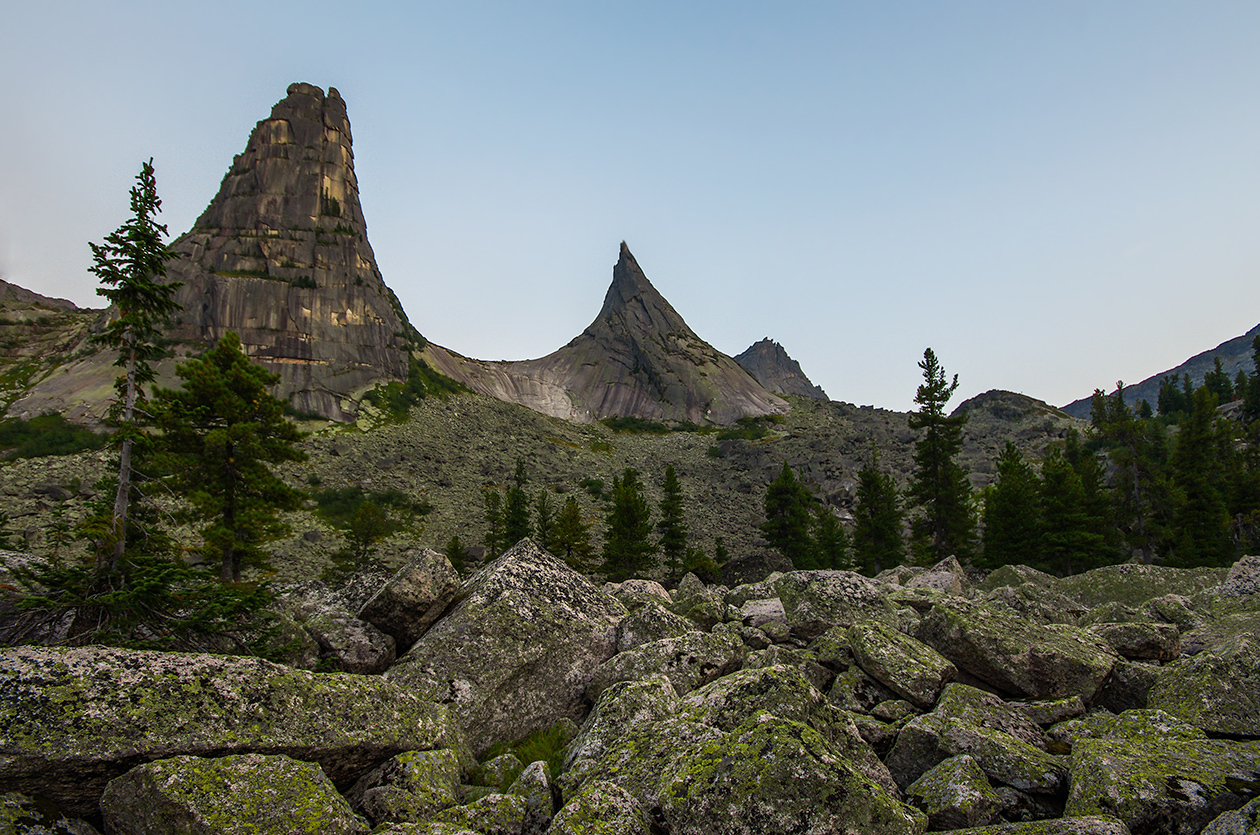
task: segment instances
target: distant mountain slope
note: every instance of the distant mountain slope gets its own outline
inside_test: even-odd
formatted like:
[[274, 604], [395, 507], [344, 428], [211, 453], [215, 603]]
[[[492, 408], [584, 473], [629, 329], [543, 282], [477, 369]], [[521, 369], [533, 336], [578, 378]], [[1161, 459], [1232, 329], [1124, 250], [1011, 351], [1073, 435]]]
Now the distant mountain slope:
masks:
[[804, 373], [798, 362], [791, 357], [779, 343], [767, 337], [733, 358], [745, 368], [768, 390], [778, 395], [794, 395], [823, 400], [830, 400], [821, 387], [814, 385]]
[[[1194, 387], [1201, 385], [1205, 374], [1213, 369], [1215, 358], [1220, 357], [1223, 369], [1232, 379], [1240, 369], [1250, 374], [1253, 370], [1252, 353], [1252, 343], [1255, 336], [1260, 333], [1260, 323], [1245, 334], [1226, 341], [1214, 348], [1196, 355], [1176, 367], [1149, 377], [1136, 384], [1125, 383], [1125, 402], [1131, 405], [1144, 398], [1154, 407], [1157, 403], [1160, 379], [1173, 374], [1179, 381], [1183, 374], [1189, 374]], [[1090, 397], [1083, 397], [1063, 407], [1063, 411], [1075, 417], [1086, 418], [1090, 416], [1091, 404]]]
[[577, 337], [554, 353], [538, 359], [512, 362], [475, 361], [430, 344], [425, 356], [436, 369], [482, 393], [550, 415], [583, 423], [614, 416], [725, 425], [744, 417], [786, 412], [788, 404], [765, 389], [747, 370], [700, 338], [649, 281], [623, 241], [600, 315]]

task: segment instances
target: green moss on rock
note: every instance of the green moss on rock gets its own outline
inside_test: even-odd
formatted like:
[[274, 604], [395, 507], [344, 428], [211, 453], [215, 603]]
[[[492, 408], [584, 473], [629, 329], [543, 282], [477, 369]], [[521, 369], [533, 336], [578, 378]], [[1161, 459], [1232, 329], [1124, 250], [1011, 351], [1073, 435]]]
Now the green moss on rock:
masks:
[[1165, 711], [1212, 734], [1260, 737], [1260, 638], [1246, 634], [1237, 636], [1223, 644], [1191, 657], [1183, 659], [1163, 669], [1148, 695], [1148, 705]]

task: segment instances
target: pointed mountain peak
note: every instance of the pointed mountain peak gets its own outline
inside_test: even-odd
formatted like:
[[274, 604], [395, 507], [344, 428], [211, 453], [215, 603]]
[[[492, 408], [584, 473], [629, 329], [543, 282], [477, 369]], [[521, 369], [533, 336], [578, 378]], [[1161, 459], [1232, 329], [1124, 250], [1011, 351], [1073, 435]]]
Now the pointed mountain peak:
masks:
[[601, 318], [615, 315], [636, 299], [640, 300], [642, 304], [663, 311], [667, 309], [671, 317], [681, 319], [669, 304], [650, 282], [630, 251], [624, 240], [620, 246], [619, 259], [613, 269], [613, 280], [607, 292], [603, 307], [600, 314]]
[[829, 399], [823, 390], [812, 383], [802, 370], [798, 362], [793, 359], [779, 343], [767, 337], [733, 358], [754, 376], [765, 388], [774, 393], [796, 395], [822, 400]]
[[409, 350], [423, 342], [380, 274], [370, 243], [357, 188], [350, 124], [345, 103], [336, 90], [298, 82], [289, 86], [286, 95], [252, 131], [244, 151], [236, 156], [216, 195], [191, 231], [171, 245], [180, 258], [169, 267], [170, 279], [184, 283], [177, 296], [183, 308], [170, 336], [186, 346], [213, 343], [230, 330], [238, 332], [247, 354], [282, 377], [276, 393], [300, 409], [343, 420], [354, 418], [347, 396], [381, 379], [406, 378]]

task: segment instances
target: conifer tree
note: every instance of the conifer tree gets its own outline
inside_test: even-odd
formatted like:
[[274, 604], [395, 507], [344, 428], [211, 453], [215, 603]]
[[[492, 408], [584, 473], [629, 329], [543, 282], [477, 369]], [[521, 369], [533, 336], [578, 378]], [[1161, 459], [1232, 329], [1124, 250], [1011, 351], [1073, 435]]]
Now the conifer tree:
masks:
[[816, 553], [817, 568], [839, 570], [848, 570], [853, 567], [848, 534], [828, 505], [820, 503], [813, 506], [814, 515], [812, 536]]
[[878, 456], [873, 453], [870, 460], [859, 470], [853, 541], [853, 559], [858, 571], [871, 576], [902, 562], [905, 556], [902, 532], [903, 516], [897, 489], [892, 477], [882, 472], [878, 466]]
[[1040, 561], [1041, 527], [1040, 486], [1037, 474], [1024, 458], [1018, 448], [1008, 440], [998, 461], [996, 480], [987, 490], [983, 516], [984, 530], [982, 558], [978, 562], [984, 568], [993, 569], [1009, 564], [1034, 565]]
[[1090, 568], [1115, 563], [1119, 555], [1120, 533], [1116, 525], [1113, 501], [1106, 485], [1106, 470], [1102, 461], [1089, 448], [1082, 444], [1078, 433], [1073, 430], [1068, 433], [1063, 446], [1063, 456], [1073, 467], [1081, 482], [1086, 528], [1093, 535], [1090, 540], [1095, 550], [1084, 557], [1085, 563]]
[[555, 553], [555, 519], [551, 506], [548, 492], [545, 488], [539, 492], [535, 502], [535, 515], [534, 532], [537, 544], [548, 552]]
[[915, 445], [914, 468], [908, 495], [920, 512], [911, 524], [916, 548], [922, 558], [931, 563], [952, 555], [963, 561], [972, 555], [975, 528], [970, 486], [964, 471], [954, 460], [962, 448], [962, 431], [967, 415], [947, 416], [943, 410], [959, 385], [957, 375], [949, 382], [932, 349], [927, 348], [919, 365], [925, 381], [917, 389], [915, 401], [921, 408], [909, 416], [909, 428], [923, 431]]
[[1245, 424], [1249, 425], [1260, 419], [1260, 335], [1256, 335], [1252, 341], [1253, 357], [1253, 367], [1244, 396], [1244, 403], [1242, 417]]
[[465, 548], [460, 537], [456, 534], [451, 537], [442, 551], [454, 569], [458, 572], [463, 573], [465, 569]]
[[1176, 514], [1174, 551], [1176, 562], [1182, 566], [1212, 565], [1226, 565], [1232, 562], [1234, 548], [1230, 538], [1230, 519], [1223, 489], [1227, 470], [1221, 458], [1222, 450], [1216, 439], [1216, 395], [1205, 385], [1195, 392], [1193, 409], [1189, 417], [1181, 424], [1172, 458], [1173, 482], [1180, 495]]
[[127, 545], [129, 513], [134, 491], [133, 454], [136, 443], [145, 441], [143, 427], [150, 422], [144, 407], [144, 386], [153, 382], [155, 376], [151, 363], [163, 354], [158, 342], [164, 321], [181, 307], [173, 296], [180, 283], [165, 283], [166, 262], [174, 257], [163, 242], [168, 229], [155, 221], [162, 205], [157, 193], [152, 159], [144, 163], [130, 192], [131, 217], [100, 244], [90, 243], [94, 264], [88, 269], [102, 281], [97, 293], [107, 299], [117, 314], [94, 339], [95, 343], [119, 350], [115, 365], [124, 369], [115, 384], [118, 398], [111, 410], [111, 420], [119, 427], [114, 437], [119, 446], [119, 468], [112, 514], [112, 533], [96, 554], [96, 572], [98, 580], [114, 570]]
[[669, 580], [679, 579], [684, 558], [687, 554], [687, 541], [688, 531], [684, 515], [684, 501], [681, 487], [673, 465], [669, 464], [666, 469], [662, 485], [662, 499], [659, 506], [660, 518], [656, 525], [659, 538], [659, 547], [664, 557]]
[[529, 500], [524, 488], [527, 481], [523, 460], [517, 459], [512, 485], [508, 487], [503, 505], [504, 534], [503, 549], [510, 548], [521, 540], [532, 536], [532, 528], [530, 518]]
[[808, 491], [799, 481], [790, 466], [785, 462], [780, 473], [767, 489], [764, 501], [765, 522], [759, 527], [768, 543], [791, 561], [796, 569], [809, 569], [817, 567], [815, 544], [811, 535], [811, 510], [812, 498]]
[[483, 515], [487, 528], [483, 541], [488, 557], [493, 558], [499, 556], [505, 548], [504, 541], [504, 520], [502, 502], [502, 495], [498, 489], [491, 487], [483, 488]]
[[554, 529], [554, 553], [563, 559], [571, 567], [578, 571], [589, 572], [592, 568], [591, 561], [592, 549], [589, 533], [589, 526], [583, 521], [580, 508], [576, 499], [570, 496], [566, 501], [557, 517]]
[[295, 446], [302, 434], [284, 415], [284, 404], [267, 391], [280, 377], [250, 362], [234, 332], [228, 332], [208, 353], [177, 366], [176, 374], [184, 383], [178, 390], [158, 389], [154, 394], [157, 425], [163, 431], [162, 446], [170, 461], [171, 483], [184, 495], [203, 525], [201, 530], [207, 552], [220, 560], [222, 581], [239, 581], [243, 567], [266, 565], [262, 545], [286, 532], [278, 511], [298, 507], [302, 493], [286, 485], [271, 469], [272, 465], [305, 460], [306, 455]]
[[[1218, 355], [1214, 360], [1214, 366], [1212, 370], [1207, 372], [1204, 377], [1204, 385], [1216, 398], [1218, 403], [1228, 403], [1234, 399], [1234, 391], [1233, 382], [1223, 368], [1221, 359]], [[1193, 409], [1193, 402], [1190, 407]]]
[[621, 477], [614, 477], [606, 523], [603, 570], [613, 582], [620, 582], [631, 577], [640, 576], [652, 567], [655, 547], [649, 538], [652, 530], [650, 506], [643, 494], [637, 471], [627, 467]]
[[1041, 560], [1031, 564], [1049, 573], [1065, 576], [1092, 568], [1092, 557], [1100, 551], [1101, 536], [1090, 529], [1085, 503], [1085, 495], [1079, 475], [1059, 449], [1054, 448], [1043, 463], [1041, 483], [1042, 533]]

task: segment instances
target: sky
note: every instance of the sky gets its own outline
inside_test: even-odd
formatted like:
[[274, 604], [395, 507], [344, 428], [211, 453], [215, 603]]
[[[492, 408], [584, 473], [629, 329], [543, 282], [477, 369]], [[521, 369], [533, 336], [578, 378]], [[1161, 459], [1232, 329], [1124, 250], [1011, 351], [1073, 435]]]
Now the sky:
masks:
[[916, 365], [929, 345], [960, 383], [954, 402], [997, 387], [1059, 404], [1163, 371], [1258, 324], [1260, 314], [1260, 3], [1248, 2], [738, 2], [249, 2], [0, 2], [0, 77], [6, 82], [0, 124], [0, 279], [98, 308], [89, 247], [127, 219], [127, 192], [143, 160], [154, 158], [165, 221], [174, 237], [192, 227], [252, 130], [295, 80], [339, 89], [351, 118], [360, 197], [380, 269], [416, 327], [433, 342], [482, 359], [526, 359], [548, 354], [581, 332], [599, 311], [623, 239], [654, 284], [701, 337], [731, 356], [766, 336], [778, 340], [832, 399], [908, 411], [921, 375]]

